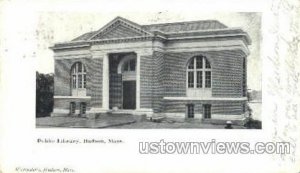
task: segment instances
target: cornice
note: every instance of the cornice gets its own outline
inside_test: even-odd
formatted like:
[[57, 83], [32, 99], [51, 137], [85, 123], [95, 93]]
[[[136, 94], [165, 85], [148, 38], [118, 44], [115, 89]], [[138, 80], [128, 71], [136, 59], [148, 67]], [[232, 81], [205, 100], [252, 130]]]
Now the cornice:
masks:
[[168, 42], [169, 41], [192, 40], [213, 39], [224, 39], [228, 38], [228, 40], [233, 40], [231, 39], [237, 38], [243, 41], [245, 47], [250, 44], [251, 41], [247, 33], [243, 32], [235, 33], [232, 32], [235, 31], [242, 31], [239, 29], [222, 29], [222, 30], [215, 31], [217, 30], [195, 31], [181, 32], [175, 33], [171, 33], [167, 35], [160, 32], [154, 32], [156, 33], [152, 36], [143, 36], [133, 37], [121, 38], [103, 39], [84, 41], [68, 42], [55, 44], [51, 49], [56, 50], [73, 49], [89, 47], [93, 45], [102, 44], [124, 43], [128, 42], [149, 41], [160, 41], [164, 43]]

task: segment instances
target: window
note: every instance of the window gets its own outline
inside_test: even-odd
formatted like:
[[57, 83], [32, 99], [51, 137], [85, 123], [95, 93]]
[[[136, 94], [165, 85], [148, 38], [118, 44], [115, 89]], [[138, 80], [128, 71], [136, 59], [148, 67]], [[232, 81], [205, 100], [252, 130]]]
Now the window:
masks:
[[205, 88], [211, 88], [211, 71], [205, 71]]
[[71, 102], [70, 105], [70, 114], [75, 114], [76, 106], [75, 102]]
[[82, 79], [82, 75], [78, 75], [78, 88], [82, 88], [82, 82], [83, 84]]
[[197, 57], [196, 58], [197, 61], [196, 62], [196, 69], [202, 69], [203, 65], [203, 58], [199, 56]]
[[202, 79], [202, 71], [197, 71], [197, 88], [202, 88], [202, 82], [203, 84]]
[[197, 57], [193, 57], [188, 65], [187, 71], [187, 75], [188, 81], [187, 79], [188, 85], [187, 83], [188, 88], [203, 88], [203, 87], [207, 88], [211, 88], [211, 66], [206, 57], [204, 56], [195, 56]]
[[193, 88], [194, 86], [194, 73], [192, 72], [188, 72], [188, 86], [189, 88]]
[[203, 111], [205, 120], [206, 119], [210, 119], [211, 117], [211, 105], [209, 104], [205, 104], [203, 106], [204, 110]]
[[186, 105], [187, 113], [187, 117], [190, 118], [194, 118], [194, 104], [188, 104]]
[[188, 66], [188, 69], [194, 69], [194, 58], [193, 58]]
[[124, 63], [123, 67], [123, 71], [135, 71], [136, 67], [136, 60], [135, 59], [132, 59], [128, 60], [128, 61]]
[[71, 70], [72, 74], [71, 73], [72, 81], [72, 87], [73, 89], [82, 88], [86, 88], [86, 69], [84, 65], [80, 62], [78, 62], [73, 65]]
[[76, 76], [74, 73], [72, 76], [72, 88], [76, 88], [77, 84], [76, 86], [77, 81]]
[[80, 104], [80, 113], [81, 115], [86, 114], [86, 104], [87, 103], [83, 102], [81, 103]]

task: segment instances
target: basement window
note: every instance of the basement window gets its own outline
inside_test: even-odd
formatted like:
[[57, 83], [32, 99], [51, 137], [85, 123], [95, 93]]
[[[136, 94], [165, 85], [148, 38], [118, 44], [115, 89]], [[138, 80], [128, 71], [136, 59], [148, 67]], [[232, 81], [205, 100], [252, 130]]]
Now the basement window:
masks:
[[204, 104], [203, 106], [203, 110], [204, 118], [206, 119], [210, 119], [211, 117], [211, 105], [209, 104]]
[[86, 114], [86, 103], [85, 102], [81, 102], [80, 105], [80, 114], [82, 115]]
[[70, 105], [70, 114], [75, 114], [76, 107], [76, 103], [75, 102], [71, 102]]

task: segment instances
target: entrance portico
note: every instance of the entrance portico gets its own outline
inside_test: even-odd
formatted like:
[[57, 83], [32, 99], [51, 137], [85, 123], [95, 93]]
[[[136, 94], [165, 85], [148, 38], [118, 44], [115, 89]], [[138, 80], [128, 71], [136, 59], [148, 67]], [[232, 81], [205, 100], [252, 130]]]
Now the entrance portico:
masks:
[[119, 53], [109, 54], [109, 105], [109, 109], [115, 109], [113, 110], [121, 109], [125, 109], [134, 110], [136, 107], [136, 78], [137, 80], [136, 73], [136, 55], [133, 51], [128, 53]]
[[[109, 112], [107, 111], [122, 112], [128, 112], [136, 114], [145, 113], [145, 110], [140, 109], [140, 57], [138, 53], [134, 51], [125, 51], [123, 52], [118, 52], [106, 53], [103, 57], [103, 90], [102, 104], [103, 106], [102, 111]], [[149, 110], [146, 111], [149, 113]], [[152, 113], [152, 109], [150, 112]]]

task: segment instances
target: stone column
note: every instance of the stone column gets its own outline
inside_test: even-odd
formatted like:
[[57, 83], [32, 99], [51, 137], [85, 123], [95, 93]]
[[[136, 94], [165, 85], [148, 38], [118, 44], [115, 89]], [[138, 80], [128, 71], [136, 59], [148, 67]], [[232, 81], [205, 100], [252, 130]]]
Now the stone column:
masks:
[[140, 55], [141, 54], [137, 53], [136, 62], [136, 109], [139, 110], [140, 108]]
[[103, 61], [103, 76], [102, 80], [103, 78], [102, 84], [103, 88], [102, 89], [102, 107], [104, 110], [108, 110], [109, 108], [109, 56], [108, 54], [104, 54]]

